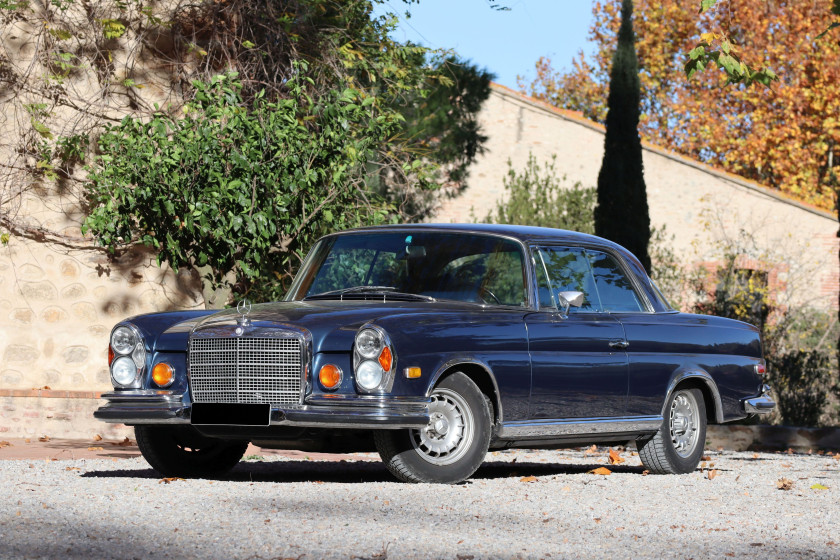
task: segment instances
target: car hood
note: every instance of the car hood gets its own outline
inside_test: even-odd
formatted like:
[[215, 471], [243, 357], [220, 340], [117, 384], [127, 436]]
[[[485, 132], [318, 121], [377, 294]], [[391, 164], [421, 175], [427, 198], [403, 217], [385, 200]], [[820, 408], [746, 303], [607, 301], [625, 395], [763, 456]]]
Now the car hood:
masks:
[[[373, 301], [369, 299], [360, 301], [320, 300], [255, 304], [247, 315], [253, 327], [305, 329], [312, 335], [313, 351], [318, 352], [349, 352], [352, 348], [353, 340], [357, 331], [363, 324], [401, 315], [433, 314], [442, 321], [444, 316], [457, 315], [460, 321], [473, 314], [481, 315], [500, 311], [498, 307], [471, 303], [455, 302], [435, 302]], [[157, 351], [185, 351], [191, 333], [224, 326], [234, 327], [241, 316], [237, 309], [227, 309], [211, 314], [193, 315], [184, 320], [171, 322], [155, 336], [154, 331], [142, 317], [133, 318], [132, 323], [143, 327], [144, 334], [155, 338], [148, 343]], [[158, 322], [163, 314], [156, 314]]]

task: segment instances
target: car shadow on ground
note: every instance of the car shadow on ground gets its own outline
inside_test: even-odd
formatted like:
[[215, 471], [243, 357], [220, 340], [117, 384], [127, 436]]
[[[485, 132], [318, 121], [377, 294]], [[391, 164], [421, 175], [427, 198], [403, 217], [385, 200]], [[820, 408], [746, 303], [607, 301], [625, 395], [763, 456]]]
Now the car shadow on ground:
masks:
[[[267, 462], [250, 461], [241, 463], [224, 476], [211, 479], [220, 481], [241, 482], [296, 483], [302, 482], [341, 483], [395, 482], [395, 480], [380, 462], [316, 461], [275, 461]], [[489, 461], [482, 465], [469, 480], [489, 480], [529, 476], [537, 476], [574, 475], [583, 474], [605, 465], [601, 464], [568, 464], [521, 462], [499, 462]], [[130, 478], [161, 479], [162, 475], [152, 469], [92, 470], [81, 474], [82, 477], [97, 478]], [[606, 465], [614, 473], [644, 474], [644, 467], [614, 465]]]

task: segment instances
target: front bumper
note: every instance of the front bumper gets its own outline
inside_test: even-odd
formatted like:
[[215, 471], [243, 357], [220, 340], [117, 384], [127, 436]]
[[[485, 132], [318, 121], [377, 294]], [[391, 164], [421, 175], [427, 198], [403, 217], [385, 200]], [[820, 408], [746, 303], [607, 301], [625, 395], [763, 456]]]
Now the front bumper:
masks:
[[[358, 429], [378, 429], [423, 428], [429, 424], [428, 406], [431, 400], [426, 397], [391, 397], [366, 396], [343, 398], [309, 397], [303, 405], [288, 407], [272, 407], [269, 426], [287, 426]], [[191, 404], [183, 400], [183, 395], [166, 391], [134, 390], [130, 391], [116, 391], [103, 394], [102, 398], [109, 402], [94, 412], [94, 417], [105, 422], [131, 425], [142, 424], [191, 424]]]
[[770, 386], [766, 384], [762, 386], [759, 396], [747, 398], [742, 400], [742, 405], [745, 413], [748, 414], [764, 415], [769, 414], [776, 408], [776, 402], [772, 399]]

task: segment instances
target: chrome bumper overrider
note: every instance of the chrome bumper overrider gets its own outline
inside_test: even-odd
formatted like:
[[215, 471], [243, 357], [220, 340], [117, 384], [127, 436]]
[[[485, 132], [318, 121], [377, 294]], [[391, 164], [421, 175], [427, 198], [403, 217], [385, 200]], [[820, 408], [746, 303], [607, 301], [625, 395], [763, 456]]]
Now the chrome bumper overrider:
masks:
[[776, 403], [771, 396], [771, 388], [766, 384], [761, 387], [761, 393], [757, 396], [741, 400], [745, 413], [763, 415], [771, 413], [776, 408]]
[[[285, 426], [376, 429], [421, 428], [429, 424], [428, 406], [430, 399], [426, 397], [390, 397], [326, 398], [310, 397], [304, 405], [289, 407], [272, 407], [269, 426]], [[94, 418], [110, 423], [141, 424], [191, 424], [191, 403], [183, 401], [183, 395], [164, 391], [137, 390], [133, 391], [117, 391], [103, 394], [102, 398], [109, 402], [94, 412]]]

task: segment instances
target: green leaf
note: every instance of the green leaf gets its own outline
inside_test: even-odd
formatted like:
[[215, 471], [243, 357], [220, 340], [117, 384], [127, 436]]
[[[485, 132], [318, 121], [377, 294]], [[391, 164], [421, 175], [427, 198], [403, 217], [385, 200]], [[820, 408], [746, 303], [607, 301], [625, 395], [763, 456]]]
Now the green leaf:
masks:
[[7, 245], [10, 239], [10, 234], [6, 233], [2, 233], [4, 234], [0, 234], [0, 242], [3, 246]]
[[102, 27], [105, 38], [108, 39], [120, 38], [124, 35], [126, 28], [124, 24], [118, 20], [114, 19], [101, 19], [100, 23]]
[[704, 13], [714, 7], [717, 1], [718, 0], [701, 0], [699, 13]]
[[813, 485], [809, 488], [816, 490], [828, 490], [829, 488], [819, 483], [817, 483]]
[[53, 135], [49, 128], [44, 124], [33, 117], [30, 118], [32, 126], [41, 137], [47, 139], [52, 139]]

